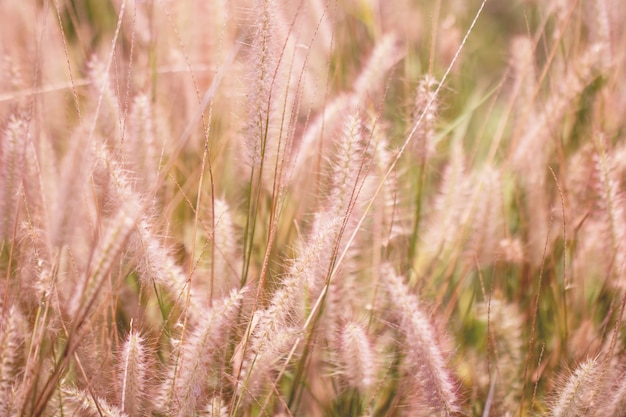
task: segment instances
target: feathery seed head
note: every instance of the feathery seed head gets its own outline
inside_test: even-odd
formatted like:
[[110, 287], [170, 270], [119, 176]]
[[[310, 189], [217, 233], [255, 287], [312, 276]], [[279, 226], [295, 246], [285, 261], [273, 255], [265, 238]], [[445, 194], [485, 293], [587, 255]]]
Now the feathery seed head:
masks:
[[402, 278], [396, 274], [391, 265], [387, 264], [382, 266], [381, 273], [386, 284], [391, 302], [391, 311], [397, 318], [399, 331], [402, 336], [403, 359], [400, 365], [406, 380], [403, 390], [408, 409], [416, 415], [426, 416], [430, 413], [440, 414], [448, 416], [453, 414], [459, 410], [457, 395], [451, 372], [446, 367], [444, 356], [438, 345], [436, 331], [421, 309], [417, 298], [404, 283]]
[[16, 383], [16, 379], [20, 371], [23, 359], [24, 322], [24, 318], [16, 306], [7, 306], [2, 304], [2, 300], [0, 300], [0, 415], [11, 415], [16, 412], [19, 405], [14, 403], [14, 392], [18, 386]]
[[128, 415], [117, 408], [108, 404], [103, 398], [95, 398], [88, 392], [71, 387], [65, 387], [62, 391], [63, 393], [62, 408], [66, 409], [71, 415], [90, 417], [123, 417]]
[[18, 198], [22, 182], [22, 177], [25, 161], [24, 162], [26, 147], [28, 140], [28, 125], [26, 120], [14, 114], [15, 115], [11, 115], [2, 133], [2, 138], [0, 144], [0, 159], [1, 163], [0, 170], [0, 241], [12, 237], [14, 223], [17, 217]]
[[414, 116], [414, 123], [419, 122], [412, 138], [412, 149], [416, 158], [423, 164], [434, 155], [435, 149], [435, 125], [438, 113], [438, 99], [435, 95], [435, 89], [438, 83], [433, 77], [427, 75], [421, 79], [416, 90]]
[[347, 382], [348, 386], [355, 388], [364, 393], [374, 385], [378, 365], [376, 361], [376, 353], [373, 348], [371, 340], [362, 324], [352, 320], [347, 320], [341, 327], [337, 335], [338, 339], [337, 344], [339, 350], [337, 354], [339, 362], [339, 368], [343, 379]]
[[135, 331], [131, 331], [123, 346], [120, 357], [118, 375], [118, 386], [120, 390], [120, 406], [122, 410], [130, 415], [141, 415], [143, 412], [148, 393], [148, 364], [147, 351], [144, 339]]
[[575, 371], [568, 377], [566, 383], [560, 390], [551, 410], [551, 416], [556, 417], [564, 417], [584, 415], [589, 415], [597, 405], [593, 402], [597, 394], [596, 390], [600, 383], [601, 375], [600, 363], [597, 358], [591, 358], [579, 364]]
[[223, 354], [230, 332], [233, 327], [246, 290], [245, 288], [238, 291], [232, 290], [230, 295], [215, 303], [212, 308], [205, 310], [195, 327], [178, 347], [178, 359], [172, 363], [169, 376], [162, 386], [161, 397], [161, 410], [182, 417], [190, 415], [199, 410], [202, 397], [215, 387], [210, 386], [213, 382], [212, 373], [219, 372], [224, 365], [223, 361]]
[[363, 69], [354, 83], [353, 90], [360, 98], [371, 98], [376, 90], [380, 90], [384, 83], [387, 72], [402, 58], [403, 54], [400, 43], [400, 39], [395, 33], [391, 32], [383, 36], [376, 45]]

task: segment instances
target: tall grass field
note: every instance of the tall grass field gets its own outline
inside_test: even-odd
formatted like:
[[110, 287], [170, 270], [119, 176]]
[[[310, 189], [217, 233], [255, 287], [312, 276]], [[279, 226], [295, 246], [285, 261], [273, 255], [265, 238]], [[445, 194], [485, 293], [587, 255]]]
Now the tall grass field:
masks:
[[573, 416], [626, 417], [626, 1], [616, 0], [0, 0], [0, 417], [40, 416], [277, 417], [480, 417]]

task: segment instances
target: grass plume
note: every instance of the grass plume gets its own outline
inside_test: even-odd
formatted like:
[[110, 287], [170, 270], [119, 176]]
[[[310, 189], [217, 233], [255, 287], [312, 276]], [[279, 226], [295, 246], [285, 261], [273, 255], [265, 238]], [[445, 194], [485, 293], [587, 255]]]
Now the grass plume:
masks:
[[625, 6], [616, 0], [563, 1], [521, 1], [239, 0], [189, 1], [87, 0], [80, 2], [3, 2], [0, 34], [0, 198], [0, 414], [15, 416], [107, 415], [259, 417], [264, 416], [449, 416], [624, 415], [626, 227], [624, 204], [626, 173]]

